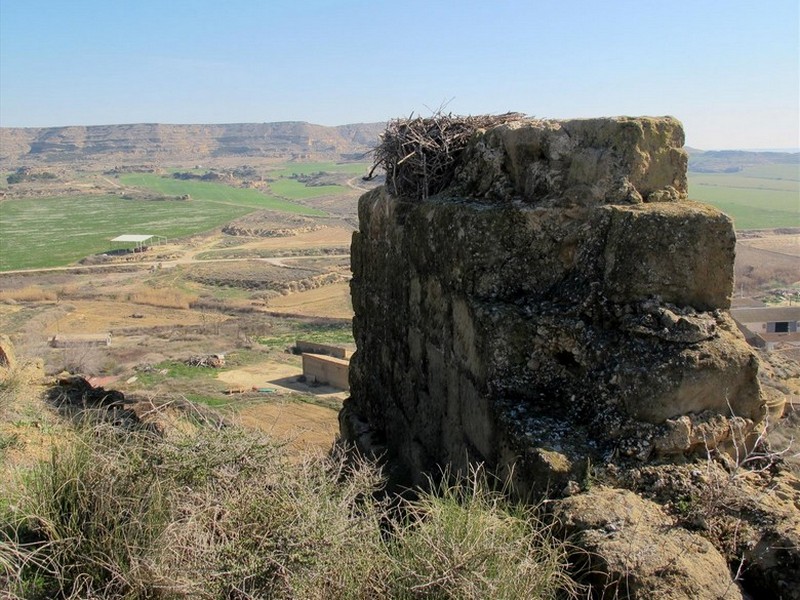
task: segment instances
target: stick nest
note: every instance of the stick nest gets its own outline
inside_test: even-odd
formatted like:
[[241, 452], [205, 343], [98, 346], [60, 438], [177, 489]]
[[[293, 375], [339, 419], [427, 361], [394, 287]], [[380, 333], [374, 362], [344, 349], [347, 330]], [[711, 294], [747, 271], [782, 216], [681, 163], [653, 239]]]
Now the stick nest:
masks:
[[366, 179], [371, 179], [374, 172], [378, 167], [383, 167], [386, 173], [386, 184], [393, 194], [403, 197], [425, 199], [442, 191], [450, 185], [462, 154], [468, 142], [475, 132], [525, 118], [525, 114], [512, 112], [500, 115], [456, 116], [439, 112], [428, 118], [395, 119], [389, 122], [375, 150], [373, 167]]

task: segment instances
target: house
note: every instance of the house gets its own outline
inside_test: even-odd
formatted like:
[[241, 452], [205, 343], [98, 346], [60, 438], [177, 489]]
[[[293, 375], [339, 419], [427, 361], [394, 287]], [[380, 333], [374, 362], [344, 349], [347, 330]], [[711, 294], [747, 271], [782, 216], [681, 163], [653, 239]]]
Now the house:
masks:
[[774, 349], [777, 344], [787, 344], [800, 346], [800, 306], [752, 307], [731, 309], [731, 315], [747, 340], [751, 345], [769, 350]]

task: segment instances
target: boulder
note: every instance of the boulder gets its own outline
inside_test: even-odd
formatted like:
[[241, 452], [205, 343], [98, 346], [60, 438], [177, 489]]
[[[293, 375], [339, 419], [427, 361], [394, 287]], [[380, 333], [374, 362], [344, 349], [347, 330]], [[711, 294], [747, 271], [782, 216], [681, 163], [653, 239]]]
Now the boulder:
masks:
[[655, 598], [667, 600], [734, 600], [743, 598], [739, 585], [734, 581], [723, 556], [704, 538], [679, 527], [657, 504], [643, 499], [630, 491], [602, 487], [555, 502], [552, 510], [557, 523], [573, 547], [572, 553], [582, 579], [589, 585], [594, 598], [622, 598], [647, 600]]

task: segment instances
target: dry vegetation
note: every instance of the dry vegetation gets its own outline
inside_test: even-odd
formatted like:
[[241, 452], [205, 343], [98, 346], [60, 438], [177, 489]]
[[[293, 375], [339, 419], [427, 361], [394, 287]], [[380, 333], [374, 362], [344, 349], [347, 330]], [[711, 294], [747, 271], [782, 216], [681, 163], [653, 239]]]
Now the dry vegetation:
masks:
[[56, 300], [58, 296], [56, 291], [51, 289], [44, 289], [37, 285], [29, 285], [21, 288], [0, 290], [0, 302], [51, 302]]
[[[7, 482], [0, 508], [0, 582], [6, 598], [435, 598], [564, 598], [575, 588], [565, 574], [566, 551], [530, 509], [510, 505], [491, 489], [480, 473], [409, 501], [384, 493], [381, 472], [376, 466], [338, 453], [289, 456], [281, 445], [259, 434], [229, 425], [184, 401], [181, 409], [152, 407], [144, 417], [156, 427], [125, 429], [101, 423], [92, 425], [82, 416], [73, 429], [65, 425], [45, 457]], [[6, 454], [0, 458], [9, 469]]]
[[524, 118], [523, 114], [510, 112], [502, 115], [456, 116], [439, 112], [428, 118], [395, 119], [389, 122], [374, 153], [374, 164], [367, 178], [371, 177], [379, 166], [385, 171], [387, 185], [394, 194], [404, 197], [424, 199], [443, 190], [450, 184], [455, 173], [458, 160], [471, 137], [479, 130], [497, 126]]
[[132, 303], [166, 308], [189, 309], [193, 303], [198, 300], [198, 296], [177, 291], [153, 290], [147, 290], [128, 295], [127, 300]]
[[[355, 215], [355, 192], [343, 201], [324, 197], [308, 201], [343, 218], [315, 218], [257, 213], [238, 219], [227, 234], [217, 231], [178, 241], [159, 254], [134, 256], [148, 268], [124, 271], [121, 258], [110, 257], [111, 269], [0, 277], [0, 332], [11, 334], [23, 357], [42, 357], [47, 374], [66, 371], [117, 378], [114, 387], [162, 406], [151, 416], [165, 426], [162, 437], [101, 426], [75, 429], [40, 402], [30, 369], [0, 379], [0, 463], [9, 475], [0, 484], [0, 596], [12, 598], [257, 598], [568, 598], [574, 589], [564, 575], [565, 551], [530, 510], [507, 504], [477, 473], [408, 502], [385, 494], [379, 469], [365, 462], [350, 463], [339, 453], [310, 455], [303, 450], [331, 447], [339, 398], [308, 390], [293, 394], [286, 388], [273, 395], [225, 396], [226, 387], [292, 384], [300, 372], [300, 358], [284, 352], [297, 339], [351, 345], [348, 260], [328, 256], [348, 247]], [[397, 194], [425, 197], [447, 187], [463, 144], [478, 129], [522, 117], [513, 113], [487, 118], [436, 116], [393, 121], [375, 154], [375, 165], [385, 167]], [[737, 281], [750, 290], [797, 284], [796, 231], [793, 238], [744, 241], [737, 250]], [[110, 348], [48, 348], [47, 339], [57, 333], [96, 333], [113, 332]], [[220, 352], [228, 355], [229, 367], [222, 373], [187, 367], [182, 361], [188, 355]], [[794, 414], [774, 436], [781, 444], [796, 435], [798, 418]], [[688, 519], [706, 506], [693, 505], [676, 509]], [[216, 417], [196, 406], [191, 400], [214, 407]], [[85, 185], [104, 185], [102, 178], [93, 177]]]

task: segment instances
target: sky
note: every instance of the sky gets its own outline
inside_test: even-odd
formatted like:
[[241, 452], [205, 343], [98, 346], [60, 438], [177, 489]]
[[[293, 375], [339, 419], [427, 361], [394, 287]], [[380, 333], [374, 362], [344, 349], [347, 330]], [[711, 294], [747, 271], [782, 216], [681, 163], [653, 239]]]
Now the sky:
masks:
[[513, 110], [544, 119], [620, 115], [673, 115], [683, 121], [689, 146], [704, 149], [800, 148], [800, 13], [797, 0], [459, 0], [215, 0], [0, 0], [0, 127], [38, 127], [132, 123], [216, 123], [302, 121], [325, 125], [383, 121], [412, 114], [426, 116], [441, 108], [455, 114], [500, 113]]

